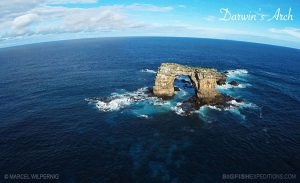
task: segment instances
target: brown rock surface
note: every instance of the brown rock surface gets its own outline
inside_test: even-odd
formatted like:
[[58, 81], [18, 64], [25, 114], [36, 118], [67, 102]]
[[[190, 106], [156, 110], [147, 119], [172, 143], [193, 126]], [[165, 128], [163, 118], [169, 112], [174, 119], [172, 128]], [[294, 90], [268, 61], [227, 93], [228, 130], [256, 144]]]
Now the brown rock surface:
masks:
[[222, 85], [226, 84], [227, 75], [224, 73], [223, 73], [219, 75], [217, 82], [218, 85]]
[[240, 85], [239, 84], [239, 83], [235, 81], [232, 81], [228, 83], [231, 85], [236, 86]]
[[221, 94], [215, 90], [217, 83], [220, 79], [224, 80], [224, 75], [220, 74], [214, 69], [205, 68], [197, 67], [190, 67], [173, 63], [162, 63], [157, 72], [155, 81], [155, 85], [153, 88], [153, 92], [155, 96], [162, 97], [170, 97], [174, 95], [174, 81], [176, 77], [181, 75], [185, 75], [189, 76], [194, 87], [195, 91], [196, 98], [200, 99], [201, 103], [214, 103], [214, 99], [220, 98]]

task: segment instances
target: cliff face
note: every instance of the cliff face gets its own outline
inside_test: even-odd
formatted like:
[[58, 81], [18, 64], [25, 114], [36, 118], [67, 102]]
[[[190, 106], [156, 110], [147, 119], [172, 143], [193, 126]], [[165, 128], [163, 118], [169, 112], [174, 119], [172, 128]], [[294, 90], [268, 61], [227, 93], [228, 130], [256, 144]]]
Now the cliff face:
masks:
[[220, 80], [224, 79], [223, 76], [214, 69], [203, 68], [197, 67], [190, 67], [177, 64], [173, 63], [162, 63], [158, 70], [156, 77], [155, 84], [154, 89], [153, 87], [153, 92], [155, 96], [164, 97], [170, 97], [174, 95], [174, 81], [176, 76], [185, 75], [189, 76], [193, 85], [195, 89], [195, 94], [197, 98], [208, 103], [212, 100], [221, 95], [215, 88], [217, 84]]

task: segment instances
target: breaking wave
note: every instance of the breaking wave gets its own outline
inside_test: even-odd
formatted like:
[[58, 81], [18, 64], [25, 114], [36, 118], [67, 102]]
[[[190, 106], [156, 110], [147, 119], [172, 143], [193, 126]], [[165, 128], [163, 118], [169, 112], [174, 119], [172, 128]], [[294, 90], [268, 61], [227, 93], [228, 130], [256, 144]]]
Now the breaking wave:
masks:
[[[93, 104], [99, 110], [103, 112], [113, 112], [118, 111], [122, 109], [128, 108], [130, 109], [125, 111], [135, 115], [135, 116], [139, 118], [149, 119], [154, 114], [165, 112], [173, 112], [181, 116], [186, 116], [192, 114], [198, 114], [200, 118], [207, 122], [211, 120], [212, 116], [209, 115], [214, 111], [218, 112], [222, 112], [227, 111], [233, 114], [240, 116], [243, 121], [246, 117], [242, 114], [242, 110], [246, 108], [259, 109], [259, 107], [252, 103], [242, 102], [234, 100], [229, 101], [225, 106], [221, 106], [205, 105], [200, 107], [200, 109], [192, 111], [185, 111], [187, 110], [182, 108], [185, 107], [182, 102], [192, 96], [189, 92], [184, 90], [180, 88], [180, 90], [175, 92], [175, 96], [170, 100], [164, 100], [160, 98], [153, 96], [149, 87], [144, 87], [135, 91], [129, 92], [125, 90], [121, 90], [117, 92], [113, 93], [109, 97], [93, 98], [84, 99], [90, 103], [88, 104]], [[218, 85], [216, 89], [223, 93], [230, 91], [232, 91], [227, 89], [236, 88], [245, 88], [252, 85], [245, 83], [240, 83], [240, 81], [238, 86], [234, 86], [228, 83], [219, 86]], [[244, 69], [238, 69], [236, 70], [229, 70], [227, 74], [229, 81], [233, 77], [240, 77], [248, 75], [248, 71]], [[177, 79], [184, 83], [189, 81], [189, 78], [183, 77], [177, 77]], [[156, 73], [154, 70], [144, 69], [140, 72]]]
[[225, 107], [221, 106], [217, 106], [207, 105], [201, 106], [199, 110], [194, 111], [194, 113], [199, 114], [201, 119], [206, 120], [204, 121], [209, 121], [209, 112], [212, 111], [222, 112], [227, 111], [239, 117], [243, 122], [246, 118], [246, 117], [242, 112], [242, 110], [246, 108], [250, 108], [255, 110], [259, 110], [259, 107], [256, 105], [252, 103], [240, 102], [235, 101], [237, 100], [232, 100], [226, 103], [229, 105]]
[[96, 107], [101, 111], [106, 112], [117, 111], [132, 104], [132, 103], [137, 102], [143, 101], [147, 99], [153, 99], [157, 97], [149, 97], [149, 88], [145, 87], [143, 88], [136, 90], [138, 91], [130, 92], [126, 92], [122, 94], [114, 93], [110, 96], [106, 98], [101, 99], [95, 98], [97, 99], [85, 99], [90, 103], [95, 103]]
[[247, 83], [238, 83], [240, 84], [236, 86], [229, 84], [227, 81], [224, 85], [220, 85], [216, 86], [216, 89], [227, 90], [225, 89], [240, 88], [245, 88], [251, 86], [251, 84]]
[[208, 107], [209, 109], [218, 110], [216, 111], [221, 111], [223, 110], [219, 107], [210, 105], [206, 105], [206, 107]]
[[182, 104], [183, 103], [179, 102], [175, 105], [177, 106], [171, 107], [172, 112], [173, 111], [177, 114], [181, 116], [185, 116], [185, 112], [182, 108], [181, 106]]
[[142, 115], [138, 115], [138, 117], [148, 119], [149, 117], [149, 115], [141, 114]]
[[158, 73], [156, 71], [149, 69], [142, 69], [141, 72], [145, 72], [154, 74]]
[[243, 122], [246, 118], [246, 116], [245, 115], [241, 113], [240, 109], [237, 107], [231, 106], [227, 108], [225, 108], [225, 111], [228, 111], [233, 114], [241, 118]]
[[156, 97], [152, 95], [150, 90], [148, 87], [144, 87], [132, 92], [112, 93], [110, 97], [94, 98], [89, 98], [85, 99], [89, 104], [93, 104], [98, 109], [103, 112], [112, 112], [121, 110], [132, 105], [139, 105], [138, 109], [134, 109], [130, 110], [138, 117], [143, 118], [149, 118], [149, 111], [155, 111], [155, 113], [163, 112], [172, 111], [179, 115], [183, 115], [184, 111], [180, 108], [181, 103], [176, 101], [183, 101], [185, 97], [189, 97], [187, 92], [182, 89], [180, 91], [176, 91], [173, 99], [169, 100], [164, 100], [160, 98]]
[[[248, 74], [248, 71], [244, 69], [237, 69], [235, 70], [227, 70], [226, 72], [227, 78], [227, 82], [225, 84], [216, 86], [216, 89], [223, 93], [228, 93], [224, 90], [235, 89], [239, 89], [246, 88], [253, 85], [247, 83], [245, 78]], [[238, 85], [237, 86], [229, 84], [232, 81], [238, 81]]]
[[226, 111], [228, 111], [235, 115], [240, 117], [242, 120], [243, 122], [246, 118], [246, 117], [242, 112], [242, 110], [246, 108], [254, 109], [256, 109], [254, 110], [259, 109], [257, 105], [252, 103], [240, 102], [235, 101], [237, 100], [232, 100], [226, 103], [231, 104], [227, 107], [223, 109]]
[[227, 70], [228, 74], [227, 72], [227, 77], [231, 78], [240, 77], [246, 76], [248, 73], [249, 72], [245, 69], [236, 69], [234, 70]]
[[258, 106], [256, 104], [243, 102], [237, 102], [236, 100], [232, 100], [226, 103], [233, 105], [234, 106], [236, 106], [240, 108], [249, 108], [258, 109]]

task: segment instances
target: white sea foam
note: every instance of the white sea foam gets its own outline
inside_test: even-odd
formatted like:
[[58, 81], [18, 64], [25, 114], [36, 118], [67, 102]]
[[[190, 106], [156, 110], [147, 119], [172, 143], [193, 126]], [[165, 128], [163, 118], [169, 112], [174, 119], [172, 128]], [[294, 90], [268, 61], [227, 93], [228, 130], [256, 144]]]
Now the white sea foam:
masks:
[[[132, 92], [127, 92], [123, 90], [122, 91], [121, 93], [116, 92], [112, 93], [109, 97], [103, 98], [92, 98], [84, 99], [90, 103], [88, 104], [94, 104], [100, 111], [104, 112], [108, 112], [117, 111], [124, 108], [134, 104], [148, 105], [160, 108], [160, 106], [163, 110], [162, 111], [168, 110], [172, 110], [176, 112], [176, 114], [182, 115], [185, 113], [184, 112], [181, 107], [181, 103], [174, 103], [177, 99], [175, 98], [171, 100], [167, 100], [167, 101], [157, 97], [149, 95], [149, 88], [145, 87]], [[183, 96], [187, 95], [187, 92], [183, 90], [179, 90], [181, 91], [176, 92], [177, 98], [182, 98]], [[141, 113], [136, 116], [146, 118], [146, 116], [143, 116], [143, 113]], [[145, 103], [140, 103], [143, 102]]]
[[142, 69], [141, 72], [145, 72], [154, 74], [158, 73], [156, 71], [149, 69]]
[[237, 106], [231, 105], [224, 107], [224, 110], [227, 111], [237, 108]]
[[209, 118], [210, 119], [209, 115], [209, 111], [212, 110], [221, 111], [219, 112], [226, 111], [227, 111], [235, 115], [240, 117], [242, 120], [243, 122], [246, 118], [246, 116], [242, 114], [241, 110], [242, 111], [245, 107], [246, 108], [258, 109], [257, 105], [256, 105], [252, 103], [240, 102], [235, 101], [237, 100], [232, 100], [226, 103], [230, 104], [230, 105], [226, 107], [220, 107], [211, 105], [207, 105], [201, 106], [199, 110], [194, 111], [194, 113], [198, 113], [200, 118], [208, 122]]
[[[228, 70], [227, 77], [229, 81], [222, 85], [218, 85], [217, 84], [216, 89], [222, 93], [231, 93], [230, 89], [239, 89], [246, 88], [253, 85], [245, 82], [247, 81], [243, 78], [248, 75], [248, 71], [244, 69], [237, 69], [235, 70]], [[238, 85], [236, 86], [229, 84], [231, 80], [232, 81], [233, 81], [236, 80], [238, 81]], [[229, 91], [226, 91], [227, 90]]]
[[203, 105], [205, 106], [201, 106], [200, 109], [193, 111], [192, 113], [198, 114], [199, 116], [202, 120], [207, 122], [208, 120], [208, 113], [209, 107], [208, 109], [207, 105]]
[[239, 85], [237, 86], [232, 85], [226, 82], [224, 85], [218, 85], [217, 84], [216, 89], [225, 90], [235, 88], [245, 88], [249, 86], [251, 86], [251, 84], [247, 83], [239, 83]]
[[148, 119], [150, 117], [148, 115], [142, 114], [143, 115], [138, 115], [138, 117]]
[[256, 104], [243, 102], [237, 102], [236, 100], [232, 100], [226, 103], [230, 104], [232, 104], [227, 107], [223, 109], [226, 111], [228, 111], [240, 117], [241, 117], [242, 120], [245, 120], [246, 118], [246, 116], [241, 113], [241, 110], [245, 108], [258, 109], [258, 106]]
[[119, 110], [119, 109], [124, 107], [130, 105], [132, 101], [130, 98], [124, 97], [125, 98], [120, 98], [114, 99], [108, 102], [98, 101], [96, 104], [96, 106], [99, 110], [107, 112], [105, 111], [114, 111]]
[[[187, 114], [182, 107], [182, 102], [177, 102], [183, 98], [183, 96], [187, 95], [187, 92], [183, 90], [176, 92], [176, 97], [171, 100], [166, 101], [160, 98], [149, 95], [149, 88], [145, 87], [132, 92], [128, 92], [125, 90], [121, 90], [117, 92], [113, 93], [108, 97], [104, 98], [92, 98], [86, 99], [90, 104], [94, 104], [100, 111], [107, 112], [117, 111], [124, 108], [134, 104], [140, 105], [144, 106], [140, 110], [136, 112], [136, 116], [142, 118], [148, 119], [150, 114], [154, 112], [159, 112], [174, 111], [178, 115], [182, 116], [186, 116]], [[228, 111], [239, 116], [244, 120], [245, 116], [241, 112], [242, 109], [247, 108], [254, 108], [252, 109], [259, 108], [255, 104], [251, 103], [241, 102], [237, 102], [236, 100], [232, 100], [226, 103], [231, 104], [227, 107], [219, 107], [211, 105], [207, 105], [200, 107], [200, 109], [191, 113], [198, 113], [200, 118], [204, 119], [206, 121], [210, 119], [209, 114], [209, 110], [224, 111]], [[152, 111], [149, 114], [146, 110]]]
[[155, 102], [154, 100], [152, 104], [155, 106], [161, 106], [165, 104], [166, 103], [162, 100], [156, 100]]
[[201, 116], [199, 117], [205, 121], [209, 120], [208, 119], [208, 111], [211, 110], [221, 111], [224, 109], [215, 106], [209, 105], [203, 105], [205, 106], [201, 106], [199, 110], [193, 111], [193, 113], [196, 113], [200, 115]]
[[176, 106], [171, 107], [171, 110], [175, 112], [177, 114], [181, 116], [184, 116], [185, 114], [185, 113], [181, 106], [183, 104], [180, 102], [179, 101], [176, 105]]
[[188, 95], [188, 92], [182, 89], [179, 90], [181, 91], [175, 91], [175, 94], [180, 98], [185, 96]]
[[238, 116], [243, 120], [247, 119], [246, 118], [245, 115], [243, 115], [238, 107], [234, 106], [230, 106], [226, 108], [223, 110], [231, 112], [233, 114], [237, 115]]
[[227, 73], [228, 71], [227, 77], [232, 78], [236, 77], [245, 76], [249, 73], [248, 72], [246, 69], [236, 69], [234, 70], [228, 70]]
[[143, 101], [149, 99], [153, 99], [157, 97], [149, 97], [147, 93], [148, 89], [149, 88], [145, 87], [133, 92], [127, 92], [120, 94], [116, 93], [112, 93], [111, 96], [105, 99], [85, 99], [90, 103], [95, 103], [97, 108], [101, 111], [105, 112], [116, 111], [120, 110], [120, 109], [130, 105], [133, 103]]
[[152, 99], [148, 102], [151, 104], [155, 106], [159, 106], [170, 105], [171, 104], [170, 101], [167, 101], [160, 98], [155, 97], [152, 97], [148, 99]]
[[206, 107], [207, 107], [214, 110], [221, 111], [222, 111], [222, 109], [218, 107], [210, 105], [206, 105]]
[[226, 103], [228, 103], [234, 105], [232, 106], [236, 106], [240, 108], [251, 108], [256, 109], [259, 107], [257, 105], [252, 103], [238, 102], [236, 100], [232, 100]]

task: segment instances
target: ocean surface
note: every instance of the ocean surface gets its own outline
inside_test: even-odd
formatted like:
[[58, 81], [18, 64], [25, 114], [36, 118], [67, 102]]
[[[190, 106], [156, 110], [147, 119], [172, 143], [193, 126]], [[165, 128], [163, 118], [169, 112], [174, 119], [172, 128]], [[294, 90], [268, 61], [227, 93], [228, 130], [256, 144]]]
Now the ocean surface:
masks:
[[[37, 173], [59, 174], [59, 182], [218, 182], [222, 182], [222, 174], [249, 173], [279, 174], [300, 172], [300, 50], [252, 43], [205, 39], [179, 38], [109, 38], [63, 41], [37, 44], [0, 49], [0, 183], [4, 174]], [[174, 98], [166, 102], [148, 95], [149, 90], [153, 87], [156, 71], [161, 62], [172, 62], [192, 66], [212, 67], [222, 71], [229, 71], [228, 81], [237, 81], [241, 84], [235, 88], [228, 84], [216, 87], [220, 92], [245, 100], [235, 107], [222, 109], [211, 106], [204, 106], [187, 117], [182, 111], [179, 104], [193, 95], [193, 88], [181, 80], [189, 80], [182, 75], [175, 83], [181, 90], [177, 92]]]

